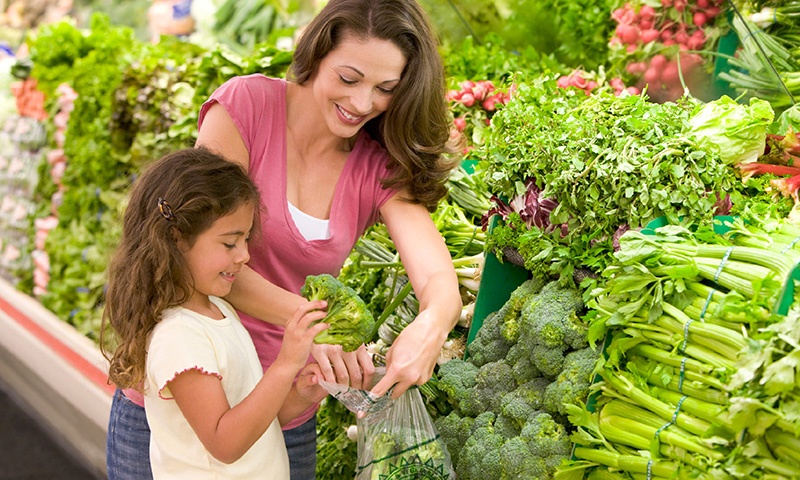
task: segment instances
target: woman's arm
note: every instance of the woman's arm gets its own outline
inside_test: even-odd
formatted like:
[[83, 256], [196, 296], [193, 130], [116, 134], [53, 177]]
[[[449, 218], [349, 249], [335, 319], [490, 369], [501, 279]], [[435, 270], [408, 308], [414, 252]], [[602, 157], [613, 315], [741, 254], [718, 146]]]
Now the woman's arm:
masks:
[[[251, 269], [246, 266], [238, 275], [230, 294], [226, 298], [236, 309], [250, 316], [278, 325], [284, 325], [286, 321], [304, 300], [299, 296], [276, 286]], [[249, 153], [239, 131], [227, 111], [220, 104], [214, 103], [207, 111], [200, 128], [195, 146], [203, 146], [220, 154], [227, 159], [243, 166], [247, 171], [250, 162]]]
[[404, 202], [396, 195], [381, 208], [381, 214], [405, 268], [420, 304], [420, 311], [415, 320], [404, 329], [387, 352], [387, 375], [371, 390], [374, 395], [381, 396], [394, 385], [393, 397], [397, 398], [411, 386], [426, 383], [431, 377], [442, 347], [448, 335], [457, 322], [462, 306], [457, 277], [449, 252], [429, 213], [423, 206]]

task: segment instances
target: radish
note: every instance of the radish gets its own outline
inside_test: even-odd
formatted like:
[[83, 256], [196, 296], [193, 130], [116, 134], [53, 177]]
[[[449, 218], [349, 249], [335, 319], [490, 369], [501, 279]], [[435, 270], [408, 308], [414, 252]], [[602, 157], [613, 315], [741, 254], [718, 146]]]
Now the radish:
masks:
[[676, 62], [670, 61], [664, 68], [661, 73], [661, 79], [663, 83], [670, 86], [674, 86], [680, 84], [679, 71], [678, 66]]
[[463, 105], [467, 107], [471, 107], [473, 106], [475, 102], [475, 98], [472, 93], [468, 92], [466, 92], [461, 96], [460, 101]]
[[659, 31], [653, 28], [642, 31], [640, 38], [643, 44], [647, 44], [653, 42], [657, 40], [659, 36]]
[[697, 11], [699, 12], [694, 13], [693, 18], [693, 23], [698, 27], [702, 27], [707, 23], [708, 19], [706, 15], [702, 12]]
[[650, 60], [650, 64], [651, 68], [654, 68], [660, 71], [667, 65], [668, 61], [664, 55], [660, 54], [655, 54]]
[[456, 117], [453, 122], [456, 128], [459, 132], [463, 132], [465, 130], [466, 126], [466, 121], [465, 117]]
[[652, 7], [648, 5], [644, 5], [640, 8], [639, 12], [640, 16], [644, 19], [646, 19], [652, 21], [655, 17], [655, 9]]
[[651, 65], [644, 73], [643, 78], [646, 83], [650, 85], [655, 85], [660, 79], [661, 74], [660, 70]]

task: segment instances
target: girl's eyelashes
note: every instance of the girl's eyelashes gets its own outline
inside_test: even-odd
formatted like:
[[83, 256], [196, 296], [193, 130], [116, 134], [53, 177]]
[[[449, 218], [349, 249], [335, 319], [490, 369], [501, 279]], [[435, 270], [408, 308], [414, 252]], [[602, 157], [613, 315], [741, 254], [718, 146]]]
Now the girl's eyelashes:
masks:
[[235, 244], [231, 244], [223, 243], [223, 245], [229, 250], [233, 250], [231, 249], [235, 248]]

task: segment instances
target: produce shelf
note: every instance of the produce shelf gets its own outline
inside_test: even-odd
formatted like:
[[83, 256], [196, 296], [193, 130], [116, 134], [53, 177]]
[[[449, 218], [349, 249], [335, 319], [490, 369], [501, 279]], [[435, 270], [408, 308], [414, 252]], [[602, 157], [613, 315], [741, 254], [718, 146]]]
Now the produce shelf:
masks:
[[7, 281], [0, 279], [0, 351], [0, 377], [51, 435], [55, 441], [98, 478], [106, 478], [105, 457], [105, 443], [108, 419], [114, 387], [107, 383], [107, 362], [93, 342], [45, 308], [36, 300], [18, 291]]

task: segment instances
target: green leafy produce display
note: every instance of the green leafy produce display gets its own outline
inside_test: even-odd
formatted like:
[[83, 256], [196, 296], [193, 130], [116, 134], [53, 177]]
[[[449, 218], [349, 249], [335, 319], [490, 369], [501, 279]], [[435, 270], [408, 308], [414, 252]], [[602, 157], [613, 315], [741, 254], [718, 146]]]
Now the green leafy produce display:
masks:
[[800, 229], [784, 219], [761, 223], [752, 218], [746, 224], [742, 219], [718, 220], [716, 232], [710, 224], [693, 231], [669, 224], [650, 233], [629, 232], [622, 236], [615, 262], [603, 272], [604, 283], [589, 294], [589, 342], [606, 342], [594, 406], [590, 409], [581, 403], [566, 406], [570, 422], [579, 428], [572, 438], [577, 446], [574, 461], [561, 467], [555, 478], [583, 478], [584, 470], [611, 468], [633, 475], [649, 471], [657, 478], [761, 478], [788, 479], [800, 476], [800, 460], [793, 449], [800, 443], [800, 427], [796, 414], [797, 310], [789, 308], [796, 304], [791, 276], [800, 259], [800, 251], [795, 248]]
[[584, 308], [579, 290], [534, 277], [517, 287], [502, 308], [485, 319], [473, 342], [469, 344], [466, 358], [450, 360], [439, 367], [437, 385], [452, 405], [452, 413], [436, 418], [436, 427], [447, 445], [459, 479], [486, 479], [551, 478], [557, 466], [568, 457], [572, 446], [569, 434], [571, 429], [565, 415], [564, 404], [586, 400], [599, 351], [587, 345], [585, 325], [578, 319]]
[[[692, 224], [709, 220], [716, 213], [725, 213], [725, 199], [740, 203], [744, 186], [736, 172], [721, 159], [719, 149], [697, 141], [688, 122], [700, 103], [687, 97], [676, 103], [652, 104], [645, 95], [614, 95], [608, 87], [589, 95], [576, 88], [558, 88], [552, 79], [545, 77], [535, 82], [518, 85], [512, 100], [492, 117], [492, 127], [485, 132], [484, 146], [474, 151], [480, 160], [477, 168], [496, 197], [497, 209], [490, 212], [505, 220], [489, 236], [490, 248], [496, 252], [512, 246], [522, 256], [525, 267], [539, 275], [560, 275], [563, 281], [570, 281], [572, 272], [581, 267], [598, 273], [609, 263], [616, 238], [625, 230], [643, 227], [653, 219], [664, 216], [676, 223]], [[764, 139], [755, 132], [757, 142]]]

